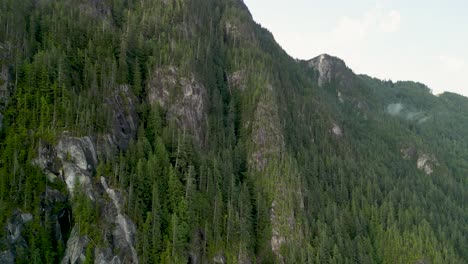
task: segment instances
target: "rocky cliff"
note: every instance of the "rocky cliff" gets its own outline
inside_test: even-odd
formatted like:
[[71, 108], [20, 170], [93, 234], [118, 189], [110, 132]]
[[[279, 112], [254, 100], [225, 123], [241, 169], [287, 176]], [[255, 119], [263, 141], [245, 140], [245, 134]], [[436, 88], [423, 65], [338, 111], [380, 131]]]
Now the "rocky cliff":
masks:
[[432, 95], [427, 87], [419, 83], [383, 81], [354, 73], [343, 60], [326, 54], [304, 61], [293, 59], [276, 43], [272, 34], [254, 22], [244, 3], [237, 0], [75, 1], [28, 0], [3, 0], [0, 11], [0, 120], [0, 263], [194, 263], [466, 263], [468, 240], [466, 236], [468, 153], [468, 99], [454, 94]]

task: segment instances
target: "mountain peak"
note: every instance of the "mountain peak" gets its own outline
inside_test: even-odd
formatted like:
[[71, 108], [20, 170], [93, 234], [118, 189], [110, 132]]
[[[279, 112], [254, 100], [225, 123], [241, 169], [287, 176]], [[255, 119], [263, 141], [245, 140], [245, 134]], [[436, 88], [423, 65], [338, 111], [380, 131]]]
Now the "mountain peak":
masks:
[[337, 57], [326, 54], [322, 54], [312, 59], [307, 62], [308, 67], [313, 69], [317, 74], [318, 80], [318, 84], [321, 88], [325, 84], [330, 82], [337, 77], [342, 78], [348, 79], [352, 75], [352, 71], [348, 68], [343, 60]]

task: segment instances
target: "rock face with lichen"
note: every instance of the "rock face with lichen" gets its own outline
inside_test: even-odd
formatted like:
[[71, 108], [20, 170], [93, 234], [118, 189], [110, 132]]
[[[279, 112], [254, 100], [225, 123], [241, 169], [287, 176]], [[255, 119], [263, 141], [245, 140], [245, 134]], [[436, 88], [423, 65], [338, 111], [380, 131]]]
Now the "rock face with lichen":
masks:
[[247, 87], [247, 74], [244, 70], [240, 70], [234, 72], [228, 76], [228, 82], [229, 88], [230, 90], [237, 89], [243, 92]]
[[67, 196], [57, 190], [50, 187], [47, 187], [44, 193], [41, 194], [40, 207], [40, 211], [43, 218], [39, 219], [31, 213], [18, 210], [15, 210], [12, 215], [8, 220], [4, 229], [6, 233], [5, 237], [0, 238], [0, 244], [1, 248], [0, 253], [0, 263], [9, 264], [17, 263], [18, 254], [28, 250], [29, 243], [28, 238], [24, 233], [24, 231], [30, 229], [30, 225], [33, 220], [40, 222], [41, 226], [49, 225], [52, 238], [56, 243], [65, 244], [68, 238], [71, 222], [71, 210], [69, 205]]
[[414, 147], [405, 147], [407, 148], [402, 148], [400, 151], [403, 158], [403, 159], [413, 161], [415, 162], [417, 168], [425, 173], [425, 174], [430, 175], [434, 172], [434, 170], [439, 164], [435, 156], [436, 155], [426, 153], [421, 151], [419, 151]]
[[[85, 193], [88, 199], [98, 204], [100, 211], [104, 212], [103, 225], [108, 233], [112, 234], [112, 240], [106, 241], [102, 247], [96, 248], [95, 259], [102, 263], [138, 263], [135, 247], [136, 226], [122, 210], [123, 196], [121, 192], [110, 188], [103, 177], [99, 180], [95, 179], [95, 175], [99, 158], [106, 158], [110, 150], [101, 149], [96, 144], [103, 141], [108, 144], [115, 142], [125, 143], [119, 147], [125, 147], [129, 138], [135, 131], [133, 124], [133, 117], [125, 116], [125, 112], [113, 111], [115, 120], [119, 120], [118, 116], [123, 116], [117, 127], [128, 127], [129, 131], [122, 134], [112, 134], [94, 137], [87, 136], [81, 137], [75, 137], [66, 132], [61, 135], [55, 145], [45, 142], [41, 142], [38, 151], [38, 155], [33, 163], [41, 168], [50, 180], [63, 180], [66, 184], [70, 197], [78, 190]], [[79, 225], [75, 225], [67, 242], [66, 252], [62, 262], [75, 264], [84, 263], [86, 259], [86, 248], [91, 239], [86, 235], [79, 233]], [[120, 95], [113, 98], [114, 103], [123, 101]], [[124, 107], [120, 104], [116, 105], [120, 105], [119, 110]], [[102, 142], [100, 146], [107, 147]], [[128, 120], [132, 120], [129, 124]]]
[[308, 61], [308, 66], [314, 70], [317, 75], [317, 80], [319, 87], [321, 87], [333, 81], [339, 81], [340, 85], [347, 86], [351, 84], [349, 83], [352, 78], [352, 72], [347, 67], [343, 60], [336, 57], [331, 56], [327, 54], [323, 54], [319, 56]]
[[30, 213], [24, 213], [17, 210], [9, 220], [8, 220], [6, 228], [6, 237], [1, 241], [0, 239], [0, 245], [6, 246], [6, 250], [0, 251], [0, 263], [9, 264], [15, 263], [15, 256], [17, 251], [27, 249], [27, 244], [25, 240], [22, 235], [22, 232], [24, 228], [24, 225], [33, 220], [33, 215]]
[[[45, 208], [53, 208], [55, 204], [62, 204], [69, 201], [74, 202], [73, 198], [77, 192], [84, 193], [86, 198], [97, 206], [104, 217], [100, 220], [103, 234], [111, 234], [111, 236], [106, 236], [101, 246], [95, 248], [94, 259], [99, 263], [139, 263], [135, 248], [136, 226], [123, 210], [124, 194], [119, 190], [110, 188], [103, 177], [99, 180], [95, 179], [98, 163], [113, 158], [115, 154], [126, 149], [130, 141], [135, 137], [137, 128], [138, 118], [136, 111], [138, 100], [133, 94], [128, 85], [120, 85], [105, 101], [109, 116], [109, 123], [107, 133], [87, 136], [75, 136], [70, 132], [65, 131], [59, 135], [54, 143], [41, 140], [39, 143], [37, 156], [33, 161], [45, 174], [50, 182], [63, 181], [67, 189], [67, 193], [62, 193], [56, 190], [49, 190], [43, 195]], [[79, 223], [63, 223], [63, 218], [67, 216], [71, 219], [71, 213], [69, 208], [56, 216], [51, 215], [59, 225], [58, 229], [63, 229], [62, 225], [67, 225], [67, 230], [71, 230], [70, 237], [66, 240], [65, 236], [58, 232], [57, 239], [63, 239], [66, 246], [65, 255], [61, 262], [65, 264], [78, 264], [86, 262], [88, 244], [93, 241], [88, 235], [81, 232]]]
[[137, 131], [138, 121], [138, 117], [136, 107], [139, 104], [138, 99], [133, 93], [128, 85], [120, 85], [106, 101], [111, 113], [110, 121], [113, 122], [108, 126], [111, 128], [107, 137], [110, 145], [115, 144], [121, 151], [127, 148], [129, 141], [135, 137]]
[[428, 175], [430, 175], [433, 173], [435, 165], [436, 167], [438, 163], [436, 158], [432, 155], [426, 154], [424, 153], [420, 155], [417, 160], [417, 168], [419, 169]]
[[280, 119], [276, 98], [274, 97], [275, 89], [272, 85], [267, 83], [264, 88], [263, 92], [259, 99], [255, 109], [253, 119], [247, 125], [252, 131], [252, 148], [250, 151], [249, 163], [253, 171], [258, 172], [265, 184], [270, 181], [276, 183], [271, 187], [273, 190], [269, 213], [269, 219], [271, 226], [271, 237], [269, 237], [269, 247], [280, 263], [285, 263], [286, 260], [283, 254], [283, 247], [299, 245], [303, 238], [302, 236], [303, 232], [301, 224], [298, 224], [296, 220], [297, 211], [300, 207], [299, 203], [303, 198], [299, 183], [296, 181], [287, 180], [282, 173], [284, 166], [288, 166], [290, 160], [285, 160], [283, 155], [286, 146]]
[[343, 132], [340, 126], [339, 126], [335, 123], [333, 123], [332, 128], [331, 130], [333, 134], [337, 137], [341, 137], [343, 136]]
[[44, 142], [41, 143], [38, 149], [38, 156], [33, 162], [42, 169], [46, 175], [50, 175], [48, 179], [52, 179], [55, 177], [59, 177], [65, 182], [70, 194], [73, 194], [75, 186], [79, 186], [87, 194], [90, 199], [94, 199], [91, 177], [97, 166], [97, 156], [94, 143], [90, 137], [83, 137], [81, 138], [68, 136], [65, 132], [59, 139], [56, 146], [52, 146], [51, 144]]
[[[100, 220], [104, 222], [105, 230], [103, 232], [112, 234], [112, 241], [105, 241], [104, 246], [96, 248], [95, 259], [100, 259], [101, 263], [138, 263], [138, 258], [136, 254], [135, 245], [136, 226], [130, 218], [121, 210], [123, 201], [123, 196], [119, 190], [110, 189], [104, 177], [99, 180], [95, 179], [95, 174], [98, 162], [98, 152], [92, 138], [88, 136], [82, 137], [72, 137], [65, 132], [59, 139], [55, 146], [44, 142], [40, 144], [38, 156], [34, 162], [37, 165], [48, 175], [53, 175], [65, 181], [70, 197], [78, 190], [76, 188], [85, 193], [88, 199], [98, 204], [105, 217]], [[70, 263], [75, 264], [85, 263], [86, 259], [86, 248], [91, 239], [86, 235], [80, 234], [79, 225], [75, 225], [72, 229], [70, 237], [67, 242], [66, 251], [62, 263], [66, 264]]]
[[270, 161], [278, 159], [282, 149], [284, 146], [284, 139], [280, 127], [279, 118], [274, 97], [272, 97], [272, 87], [269, 83], [266, 88], [267, 90], [261, 97], [255, 111], [252, 123], [252, 139], [254, 146], [252, 157], [250, 160], [251, 165], [258, 171], [263, 171], [267, 166]]
[[206, 101], [207, 93], [206, 89], [193, 73], [186, 73], [174, 66], [170, 66], [165, 68], [156, 69], [153, 73], [148, 85], [148, 99], [151, 105], [158, 104], [167, 111], [167, 118], [174, 121], [188, 133], [192, 133], [196, 141], [201, 144], [204, 139], [207, 122], [207, 106]]

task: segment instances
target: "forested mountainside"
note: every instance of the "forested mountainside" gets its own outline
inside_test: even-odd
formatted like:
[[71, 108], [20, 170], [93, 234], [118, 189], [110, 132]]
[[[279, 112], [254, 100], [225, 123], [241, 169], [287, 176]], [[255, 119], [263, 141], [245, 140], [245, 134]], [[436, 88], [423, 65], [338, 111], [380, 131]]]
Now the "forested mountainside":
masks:
[[0, 263], [372, 263], [468, 263], [468, 98], [449, 93], [434, 96], [427, 87], [420, 83], [383, 81], [354, 73], [338, 58], [324, 54], [308, 61], [295, 60], [285, 53], [267, 30], [255, 23], [243, 2], [235, 0], [1, 0], [0, 9]]

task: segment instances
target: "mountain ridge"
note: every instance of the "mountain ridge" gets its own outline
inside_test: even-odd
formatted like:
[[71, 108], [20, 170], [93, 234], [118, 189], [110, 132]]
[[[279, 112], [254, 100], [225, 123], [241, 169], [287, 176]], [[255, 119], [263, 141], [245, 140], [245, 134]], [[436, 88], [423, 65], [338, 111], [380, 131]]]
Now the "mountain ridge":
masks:
[[468, 99], [447, 94], [436, 97], [418, 83], [384, 81], [356, 74], [340, 59], [324, 54], [307, 61], [294, 60], [275, 42], [272, 34], [257, 24], [243, 2], [235, 0], [79, 1], [26, 0], [21, 2], [5, 0], [0, 11], [0, 22], [10, 28], [0, 27], [0, 43], [11, 43], [10, 59], [0, 61], [1, 67], [9, 72], [5, 82], [9, 92], [2, 107], [3, 125], [0, 129], [0, 226], [0, 262], [5, 263], [127, 263], [464, 263], [468, 258], [467, 194], [468, 150]]

